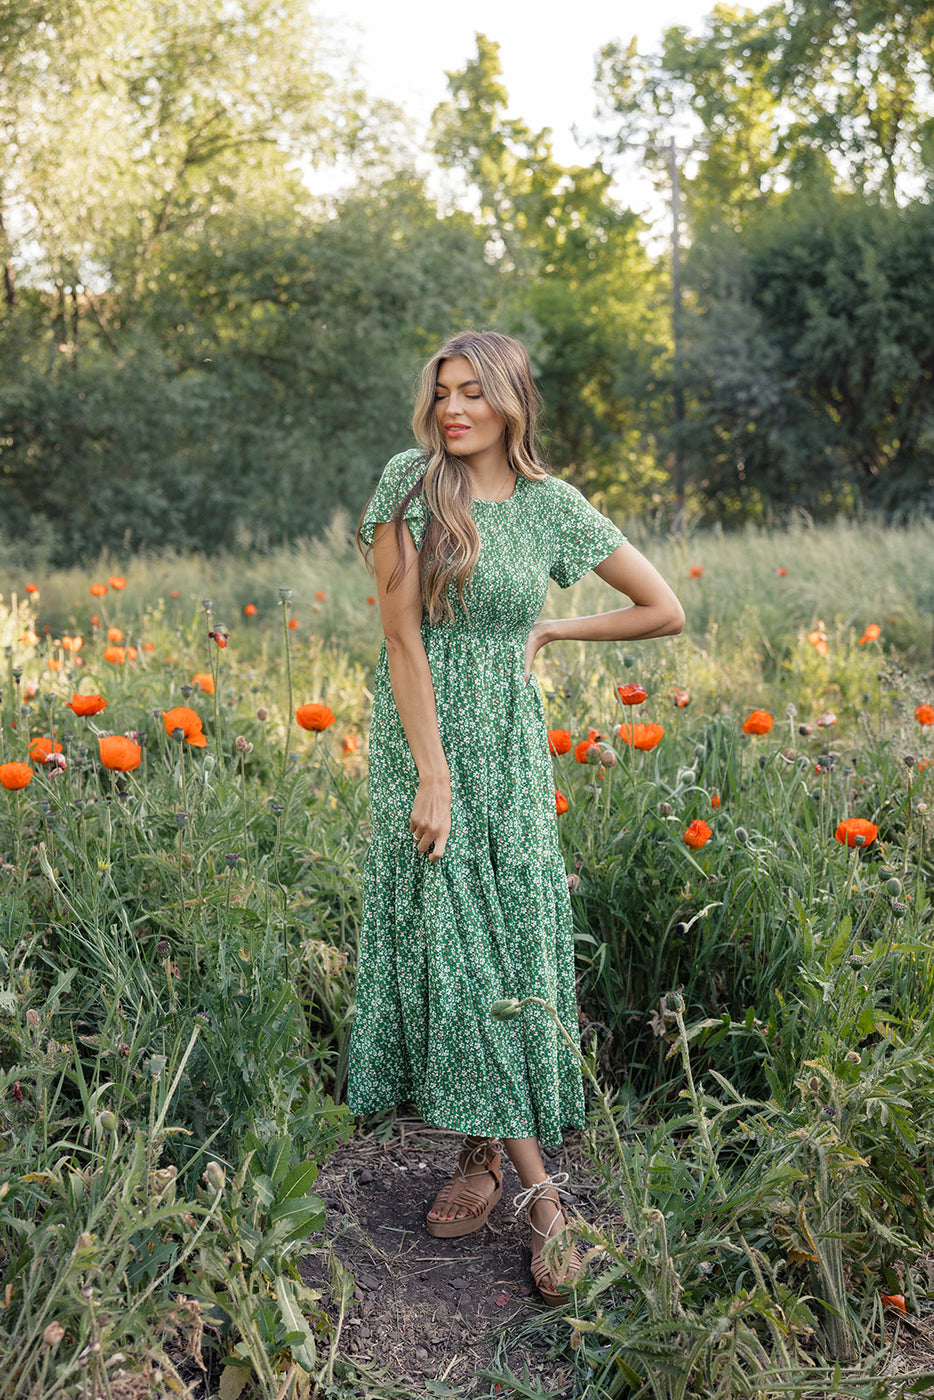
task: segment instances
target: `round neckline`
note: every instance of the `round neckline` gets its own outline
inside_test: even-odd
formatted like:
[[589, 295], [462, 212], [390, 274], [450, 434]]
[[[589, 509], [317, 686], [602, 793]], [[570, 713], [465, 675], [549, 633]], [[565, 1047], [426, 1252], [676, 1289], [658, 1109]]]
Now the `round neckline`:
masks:
[[471, 505], [496, 506], [505, 506], [509, 504], [514, 500], [520, 489], [520, 482], [524, 479], [521, 473], [516, 473], [516, 479], [510, 495], [499, 500], [489, 498], [471, 497]]

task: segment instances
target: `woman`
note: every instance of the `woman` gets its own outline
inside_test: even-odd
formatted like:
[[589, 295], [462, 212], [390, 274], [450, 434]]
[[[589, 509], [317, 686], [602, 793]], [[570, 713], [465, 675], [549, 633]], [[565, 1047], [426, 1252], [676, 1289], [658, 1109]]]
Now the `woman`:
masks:
[[[501, 1193], [501, 1149], [505, 1146], [524, 1188], [517, 1199], [532, 1225], [532, 1275], [546, 1302], [563, 1303], [581, 1265], [574, 1254], [566, 1258], [560, 1277], [540, 1255], [544, 1242], [568, 1223], [555, 1182], [547, 1177], [538, 1143], [560, 1144], [562, 1128], [584, 1124], [580, 1067], [545, 1011], [529, 1005], [516, 1020], [492, 1020], [489, 1009], [497, 999], [536, 997], [555, 1007], [570, 1035], [577, 1035], [572, 933], [566, 874], [558, 846], [554, 788], [541, 695], [530, 668], [538, 651], [551, 641], [644, 639], [680, 632], [684, 615], [674, 594], [651, 565], [571, 485], [546, 473], [535, 452], [536, 393], [527, 354], [519, 343], [499, 333], [470, 331], [454, 337], [426, 364], [412, 424], [420, 447], [390, 460], [360, 524], [359, 540], [372, 550], [385, 642], [377, 668], [370, 746], [371, 845], [366, 865], [356, 1008], [350, 1053], [349, 1103], [358, 1114], [413, 1100], [425, 1121], [467, 1134], [456, 1170], [428, 1213], [427, 1228], [435, 1236], [462, 1236], [482, 1227]], [[568, 620], [538, 620], [550, 577], [566, 588], [592, 568], [633, 605]]]

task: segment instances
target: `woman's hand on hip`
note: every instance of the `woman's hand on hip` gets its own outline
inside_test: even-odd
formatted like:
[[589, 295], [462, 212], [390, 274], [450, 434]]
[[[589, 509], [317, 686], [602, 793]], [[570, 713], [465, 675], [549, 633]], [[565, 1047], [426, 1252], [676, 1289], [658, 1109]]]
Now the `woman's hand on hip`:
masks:
[[543, 620], [534, 624], [529, 634], [525, 649], [525, 678], [526, 684], [530, 680], [532, 665], [538, 652], [551, 638], [549, 631], [549, 624]]
[[423, 780], [419, 783], [410, 820], [410, 829], [420, 854], [427, 854], [430, 861], [440, 860], [444, 853], [446, 842], [451, 830], [451, 790], [449, 779]]

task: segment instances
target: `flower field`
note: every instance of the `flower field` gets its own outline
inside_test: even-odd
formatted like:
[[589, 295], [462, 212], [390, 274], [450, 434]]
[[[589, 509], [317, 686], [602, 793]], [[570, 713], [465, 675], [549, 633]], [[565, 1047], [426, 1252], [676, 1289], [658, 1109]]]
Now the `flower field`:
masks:
[[[558, 819], [574, 906], [593, 1159], [605, 1177], [607, 1213], [583, 1228], [592, 1250], [590, 1281], [566, 1316], [534, 1322], [567, 1359], [575, 1396], [900, 1395], [921, 1376], [887, 1377], [893, 1316], [921, 1326], [928, 1308], [934, 1152], [934, 1070], [931, 816], [934, 703], [930, 526], [891, 530], [843, 525], [669, 541], [637, 540], [677, 588], [689, 618], [684, 637], [621, 647], [552, 646], [537, 661], [551, 734]], [[343, 1351], [339, 1324], [353, 1284], [335, 1259], [330, 1300], [304, 1287], [294, 1265], [324, 1220], [314, 1184], [319, 1165], [354, 1129], [342, 1102], [361, 868], [367, 845], [366, 732], [379, 629], [372, 582], [338, 525], [322, 543], [252, 558], [114, 560], [92, 571], [0, 578], [0, 1262], [6, 1304], [0, 1312], [0, 1397], [108, 1396], [124, 1374], [154, 1376], [151, 1394], [181, 1394], [208, 1355], [228, 1397], [380, 1394]], [[551, 601], [563, 613], [613, 605], [593, 578]], [[507, 1371], [450, 1394], [536, 1394]]]

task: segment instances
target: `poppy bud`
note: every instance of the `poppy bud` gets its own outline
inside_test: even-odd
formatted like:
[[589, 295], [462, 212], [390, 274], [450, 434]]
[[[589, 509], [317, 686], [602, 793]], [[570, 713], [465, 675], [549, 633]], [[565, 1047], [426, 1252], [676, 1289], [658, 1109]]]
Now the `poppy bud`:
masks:
[[611, 768], [617, 764], [617, 754], [610, 748], [605, 748], [601, 751], [599, 761], [605, 768]]
[[567, 885], [569, 892], [573, 892], [580, 886], [580, 876], [574, 873], [567, 874]]
[[521, 1015], [522, 1007], [516, 997], [495, 1001], [491, 1008], [491, 1015], [494, 1019], [501, 1020], [513, 1019]]
[[861, 1058], [860, 1053], [852, 1049], [847, 1052], [846, 1058], [847, 1062], [857, 1064], [861, 1063]]
[[673, 991], [668, 994], [666, 998], [667, 1005], [670, 1010], [676, 1013], [680, 1012], [684, 1010], [684, 999], [681, 993], [677, 991]]
[[111, 1134], [117, 1131], [118, 1125], [118, 1121], [117, 1117], [112, 1111], [106, 1110], [99, 1115], [97, 1120], [100, 1127], [103, 1131]]
[[602, 757], [602, 752], [599, 746], [595, 743], [591, 743], [585, 753], [585, 763], [592, 765], [597, 765], [601, 763]]
[[259, 707], [256, 711], [256, 718], [261, 722], [265, 722], [268, 718], [269, 713], [267, 707]]
[[30, 1008], [26, 1014], [26, 1022], [33, 1028], [37, 1028], [40, 1024], [40, 1018], [38, 1013], [34, 1008]]
[[202, 1178], [205, 1182], [209, 1190], [215, 1193], [219, 1193], [223, 1191], [225, 1185], [226, 1177], [223, 1167], [216, 1161], [210, 1161], [202, 1174]]
[[895, 897], [899, 896], [902, 892], [902, 883], [898, 878], [893, 876], [886, 881], [884, 887], [887, 893]]
[[659, 811], [660, 815], [667, 818], [673, 815], [673, 808], [668, 802], [662, 802], [659, 807]]
[[47, 1325], [43, 1333], [42, 1342], [43, 1349], [50, 1350], [59, 1344], [65, 1336], [65, 1330], [59, 1322], [53, 1321]]
[[820, 1082], [817, 1076], [811, 1076], [808, 1083], [808, 1086], [811, 1091], [815, 1093], [820, 1089]]
[[747, 830], [743, 827], [737, 827], [735, 831], [735, 837], [741, 844], [745, 844], [748, 842], [749, 838]]

